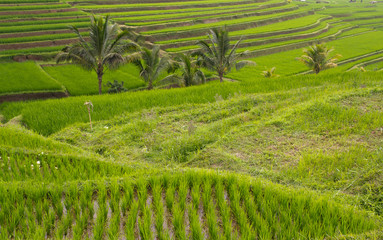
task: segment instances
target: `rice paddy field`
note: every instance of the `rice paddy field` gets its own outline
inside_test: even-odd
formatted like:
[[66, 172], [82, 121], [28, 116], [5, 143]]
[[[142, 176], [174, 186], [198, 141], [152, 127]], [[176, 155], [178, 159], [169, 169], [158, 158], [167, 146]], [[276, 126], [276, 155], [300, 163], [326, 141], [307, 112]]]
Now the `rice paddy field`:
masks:
[[[244, 239], [249, 240], [268, 239], [383, 239], [383, 22], [383, 3], [379, 2], [335, 0], [325, 1], [235, 0], [0, 0], [0, 239], [138, 239], [142, 240], [189, 239]], [[241, 39], [237, 53], [248, 53], [243, 59], [255, 61], [257, 66], [247, 66], [239, 71], [233, 70], [226, 76], [223, 83], [214, 80], [215, 74], [207, 69], [208, 82], [197, 86], [174, 88], [154, 80], [154, 90], [142, 91], [147, 85], [137, 67], [131, 63], [104, 73], [102, 95], [98, 95], [97, 74], [71, 64], [55, 64], [55, 57], [60, 50], [78, 40], [67, 26], [76, 26], [85, 39], [89, 38], [89, 22], [92, 15], [108, 16], [121, 27], [135, 33], [149, 49], [159, 45], [162, 54], [172, 57], [180, 53], [190, 53], [198, 49], [197, 40], [207, 40], [209, 29], [227, 26], [231, 46]], [[325, 43], [341, 56], [335, 68], [315, 74], [297, 59], [303, 50], [314, 43]], [[126, 93], [108, 94], [107, 82], [123, 81]], [[273, 67], [278, 77], [266, 78], [261, 73]], [[39, 95], [64, 98], [56, 99], [40, 99]], [[30, 96], [29, 101], [17, 101]], [[91, 101], [92, 108], [83, 105]]]

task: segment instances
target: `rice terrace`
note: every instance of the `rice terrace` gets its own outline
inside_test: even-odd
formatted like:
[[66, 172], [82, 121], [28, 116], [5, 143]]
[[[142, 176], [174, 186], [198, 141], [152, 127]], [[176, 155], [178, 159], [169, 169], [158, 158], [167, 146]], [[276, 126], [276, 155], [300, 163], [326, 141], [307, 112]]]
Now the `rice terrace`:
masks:
[[383, 1], [367, 0], [52, 0], [0, 0], [0, 239], [138, 239], [143, 240], [192, 239], [301, 240], [305, 239], [336, 240], [383, 239]]

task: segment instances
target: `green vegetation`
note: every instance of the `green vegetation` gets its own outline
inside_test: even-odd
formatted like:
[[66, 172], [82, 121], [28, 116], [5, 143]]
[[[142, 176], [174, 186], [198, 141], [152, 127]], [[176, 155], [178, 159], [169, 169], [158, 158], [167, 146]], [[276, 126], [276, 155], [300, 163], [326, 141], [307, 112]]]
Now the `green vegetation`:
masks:
[[[264, 1], [206, 0], [179, 1], [131, 0], [124, 2], [88, 1], [0, 0], [0, 51], [1, 63], [0, 120], [0, 239], [266, 239], [383, 239], [382, 169], [383, 91], [382, 6], [378, 3], [358, 3], [341, 0], [329, 2], [268, 0]], [[307, 47], [317, 48], [323, 44], [343, 56], [337, 62], [338, 67], [312, 74], [297, 59]], [[323, 70], [333, 63], [333, 54], [324, 49], [324, 54], [311, 54], [314, 70]], [[60, 99], [8, 102], [30, 96], [66, 95], [70, 96]], [[78, 64], [55, 64], [53, 59], [61, 49], [63, 58]], [[93, 27], [88, 29], [89, 14], [96, 14]], [[126, 43], [134, 48], [133, 54], [126, 52]], [[74, 34], [67, 29], [67, 24], [73, 24]], [[114, 45], [123, 35], [128, 39]], [[258, 66], [242, 66], [251, 62]], [[220, 31], [225, 26], [231, 32]], [[232, 69], [238, 63], [241, 70]], [[102, 74], [102, 82], [95, 84]]]
[[304, 55], [297, 59], [299, 60], [311, 69], [317, 74], [321, 71], [331, 68], [333, 68], [337, 66], [336, 62], [339, 57], [341, 57], [342, 56], [338, 55], [331, 57], [330, 54], [334, 49], [333, 48], [329, 49], [325, 45], [321, 44], [316, 44], [312, 46], [311, 45], [308, 49], [304, 49]]
[[[0, 94], [20, 93], [25, 92], [48, 91], [64, 91], [61, 85], [43, 71], [40, 66], [33, 62], [29, 61], [30, 62], [18, 63], [0, 63], [0, 70], [1, 73], [0, 78], [0, 86], [1, 84]], [[20, 72], [25, 73], [20, 75]]]
[[225, 27], [219, 30], [215, 29], [211, 30], [209, 36], [210, 42], [208, 43], [204, 41], [199, 41], [198, 44], [201, 49], [193, 53], [193, 55], [197, 56], [201, 62], [202, 66], [208, 69], [208, 70], [216, 72], [221, 82], [223, 82], [224, 75], [228, 74], [235, 65], [237, 71], [246, 66], [247, 65], [255, 65], [255, 63], [250, 61], [239, 61], [238, 59], [241, 57], [246, 56], [246, 53], [237, 55], [236, 51], [241, 41], [240, 39], [232, 48], [230, 44], [229, 34]]
[[126, 62], [126, 54], [127, 52], [136, 50], [138, 47], [136, 43], [124, 41], [124, 39], [132, 33], [125, 31], [120, 31], [120, 27], [115, 23], [113, 24], [109, 22], [109, 17], [104, 18], [102, 17], [97, 18], [93, 16], [90, 26], [89, 41], [86, 41], [79, 31], [75, 26], [71, 26], [71, 30], [77, 35], [79, 42], [65, 48], [57, 55], [56, 60], [57, 63], [64, 62], [69, 62], [80, 66], [86, 70], [93, 71], [97, 74], [98, 84], [98, 91], [101, 96], [102, 93], [102, 81], [105, 71], [117, 69]]
[[[60, 65], [56, 66], [47, 66], [43, 68], [49, 75], [61, 83], [66, 88], [70, 95], [74, 96], [87, 95], [91, 95], [98, 94], [97, 77], [96, 73], [87, 71], [78, 66], [72, 65]], [[109, 81], [112, 82], [115, 80], [120, 81], [118, 82], [124, 81], [124, 87], [129, 90], [144, 87], [145, 83], [139, 78], [139, 72], [133, 65], [129, 64], [123, 66], [119, 69], [114, 71], [106, 71], [103, 77], [105, 83]], [[102, 92], [106, 93], [109, 89], [104, 87]]]

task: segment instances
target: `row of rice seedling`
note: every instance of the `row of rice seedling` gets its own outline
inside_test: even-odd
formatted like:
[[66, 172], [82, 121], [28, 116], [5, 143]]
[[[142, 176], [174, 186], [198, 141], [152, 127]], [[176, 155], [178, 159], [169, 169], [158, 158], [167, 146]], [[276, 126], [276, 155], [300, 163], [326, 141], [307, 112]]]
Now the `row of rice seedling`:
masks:
[[230, 4], [235, 5], [243, 3], [255, 2], [253, 1], [243, 0], [239, 1], [227, 0], [220, 0], [219, 2], [212, 0], [199, 0], [197, 1], [190, 1], [178, 2], [180, 1], [172, 2], [168, 2], [146, 3], [142, 3], [134, 4], [136, 3], [124, 4], [119, 4], [97, 5], [81, 5], [82, 10], [83, 9], [90, 9], [88, 10], [97, 9], [119, 8], [147, 8], [164, 7], [177, 6], [189, 8], [203, 7], [203, 5], [223, 5], [227, 4], [228, 5]]
[[[281, 22], [274, 23], [264, 26], [258, 26], [260, 27], [236, 31], [231, 31], [230, 34], [231, 38], [234, 39], [241, 37], [245, 39], [249, 36], [257, 34], [261, 35], [266, 33], [278, 35], [277, 33], [284, 30], [287, 32], [291, 31], [292, 32], [299, 31], [306, 28], [307, 26], [314, 27], [316, 26], [325, 19], [325, 15], [313, 14], [314, 15], [305, 16], [300, 18], [288, 20]], [[197, 37], [183, 38], [177, 39], [158, 41], [154, 42], [157, 44], [167, 44], [183, 42], [194, 42], [198, 40], [202, 40], [206, 38], [206, 36], [199, 36]]]
[[38, 13], [40, 14], [35, 13], [31, 14], [31, 13], [18, 14], [6, 15], [0, 15], [0, 19], [2, 20], [9, 19], [23, 19], [34, 18], [38, 18], [65, 17], [73, 17], [80, 16], [80, 15], [84, 16], [86, 15], [84, 12], [80, 11], [68, 11], [70, 12], [66, 12], [46, 13]]
[[7, 58], [7, 57], [10, 58], [13, 56], [17, 55], [21, 55], [36, 54], [43, 55], [45, 54], [50, 56], [51, 58], [57, 55], [57, 52], [61, 50], [66, 46], [64, 44], [63, 46], [59, 46], [41, 47], [37, 47], [26, 49], [18, 49], [10, 50], [0, 51], [0, 57]]
[[256, 51], [260, 50], [269, 49], [282, 46], [286, 46], [291, 45], [290, 49], [289, 47], [282, 48], [282, 50], [287, 50], [294, 49], [298, 48], [293, 44], [305, 43], [305, 41], [307, 46], [312, 45], [313, 42], [327, 42], [332, 39], [336, 39], [336, 37], [342, 33], [352, 29], [355, 27], [351, 25], [343, 24], [345, 25], [338, 25], [331, 28], [327, 31], [323, 33], [316, 37], [307, 38], [303, 39], [290, 40], [282, 42], [278, 42], [259, 46], [255, 46], [246, 48], [239, 48], [238, 50], [239, 54], [241, 52], [247, 51], [254, 52], [254, 55], [258, 55]]
[[185, 18], [172, 20], [173, 19], [159, 21], [153, 20], [149, 22], [139, 23], [130, 23], [128, 24], [136, 26], [137, 31], [145, 32], [162, 29], [178, 27], [183, 26], [188, 26], [196, 24], [205, 23], [218, 22], [223, 21], [227, 21], [235, 19], [247, 18], [255, 16], [263, 16], [293, 11], [299, 8], [296, 6], [286, 7], [283, 2], [282, 6], [271, 6], [267, 8], [257, 9], [250, 9], [246, 12], [234, 13], [225, 13], [215, 16], [208, 15], [196, 17], [189, 18]]
[[251, 17], [232, 20], [221, 21], [216, 23], [200, 24], [196, 24], [192, 26], [180, 27], [175, 27], [164, 29], [156, 30], [152, 31], [142, 32], [142, 34], [149, 35], [164, 33], [178, 32], [181, 31], [185, 32], [198, 29], [207, 29], [217, 27], [224, 25], [234, 25], [246, 23], [246, 24], [260, 20], [279, 17], [284, 16], [305, 12], [309, 9], [300, 8], [300, 9], [288, 12], [289, 13], [279, 13], [270, 15], [262, 16], [255, 16]]
[[13, 27], [20, 26], [33, 25], [46, 24], [63, 23], [61, 24], [67, 23], [68, 25], [72, 23], [85, 22], [89, 22], [89, 18], [84, 16], [85, 17], [79, 18], [64, 19], [60, 19], [38, 20], [34, 20], [20, 21], [14, 22], [2, 23], [2, 25], [3, 27], [8, 26], [15, 26]]
[[[241, 48], [246, 49], [252, 46], [256, 46], [258, 47], [263, 45], [267, 45], [278, 42], [285, 42], [293, 40], [305, 41], [303, 40], [308, 39], [313, 39], [316, 37], [320, 37], [332, 28], [331, 20], [321, 22], [318, 26], [306, 30], [290, 33], [289, 31], [285, 31], [283, 35], [283, 33], [270, 36], [266, 33], [267, 37], [261, 37], [262, 33], [251, 36], [252, 35], [247, 35], [241, 39], [245, 39], [241, 42]], [[170, 52], [174, 52], [179, 50], [183, 51], [185, 50], [194, 49], [198, 47], [192, 40], [191, 42], [186, 42], [182, 44], [174, 44], [173, 46], [182, 46], [180, 47], [174, 47], [173, 48], [171, 44], [169, 49], [168, 45], [161, 46]], [[236, 42], [235, 40], [230, 43], [235, 44]]]
[[79, 179], [96, 179], [100, 177], [108, 177], [127, 174], [131, 171], [124, 167], [114, 164], [107, 163], [96, 160], [91, 160], [88, 158], [83, 158], [67, 156], [62, 156], [53, 155], [42, 152], [38, 154], [28, 154], [20, 152], [12, 153], [8, 152], [8, 150], [0, 150], [0, 167], [1, 171], [0, 176], [0, 180], [5, 182], [34, 180], [44, 182], [64, 182]]
[[31, 3], [44, 3], [59, 2], [58, 0], [0, 0], [0, 4], [13, 4], [18, 3], [16, 4]]
[[70, 8], [71, 6], [69, 4], [65, 3], [62, 3], [58, 4], [54, 4], [36, 5], [18, 5], [8, 6], [10, 5], [4, 6], [0, 5], [0, 12], [7, 11], [11, 11], [30, 10], [34, 10], [51, 9]]
[[[12, 26], [8, 26], [0, 27], [0, 33], [12, 33], [25, 32], [38, 31], [49, 30], [66, 29], [68, 28], [68, 24], [64, 23], [54, 23], [50, 24], [49, 22], [46, 24], [36, 25], [28, 26], [30, 25], [22, 26], [18, 26], [14, 27]], [[81, 28], [88, 27], [90, 23], [86, 22], [80, 22], [78, 23], [76, 22], [71, 25]]]
[[[129, 12], [129, 14], [125, 12], [126, 17], [123, 17], [124, 13], [117, 14], [117, 13], [112, 14], [113, 18], [117, 21], [124, 21], [129, 24], [139, 22], [149, 22], [155, 20], [161, 21], [162, 20], [188, 19], [207, 15], [219, 15], [221, 14], [242, 11], [247, 12], [253, 9], [253, 10], [258, 9], [261, 5], [257, 3], [252, 4], [240, 5], [228, 7], [204, 8], [200, 9], [196, 9], [192, 11], [188, 9], [190, 11], [180, 11], [182, 10], [167, 12], [166, 14], [161, 11], [161, 13], [156, 13], [159, 11], [143, 11], [135, 13]], [[155, 14], [157, 19], [148, 19], [148, 16], [151, 16]], [[129, 16], [130, 14], [139, 15], [133, 17]]]
[[[235, 175], [228, 176], [196, 171], [168, 174], [135, 180], [127, 179], [112, 179], [108, 182], [100, 181], [79, 183], [69, 183], [64, 186], [55, 186], [35, 185], [32, 189], [29, 185], [12, 186], [0, 185], [0, 201], [2, 208], [0, 215], [1, 236], [7, 238], [55, 237], [62, 239], [71, 236], [76, 239], [91, 237], [95, 239], [117, 239], [124, 235], [128, 239], [154, 239], [168, 239], [170, 230], [175, 239], [204, 239], [204, 229], [208, 229], [206, 238], [215, 239], [225, 238], [230, 236], [239, 239], [253, 239], [257, 238], [274, 239], [292, 239], [289, 237], [320, 238], [327, 236], [335, 237], [340, 234], [359, 234], [379, 228], [380, 224], [375, 217], [349, 207], [334, 203], [324, 198], [314, 199], [310, 193], [298, 192], [268, 184], [240, 179]], [[198, 209], [199, 199], [196, 195], [199, 189], [203, 208], [203, 216]], [[164, 210], [165, 204], [170, 214], [170, 221], [166, 221]], [[171, 200], [161, 201], [163, 191]], [[194, 180], [201, 183], [201, 189], [194, 184]], [[238, 232], [232, 227], [235, 220]], [[225, 201], [225, 191], [229, 197]], [[187, 197], [189, 191], [193, 197]], [[253, 219], [259, 222], [252, 224]]]
[[171, 16], [175, 14], [187, 14], [200, 13], [212, 11], [232, 10], [238, 10], [260, 6], [259, 7], [265, 5], [279, 3], [282, 1], [278, 0], [268, 0], [270, 1], [257, 3], [258, 2], [244, 2], [240, 4], [236, 5], [226, 6], [221, 6], [205, 7], [178, 9], [173, 9], [151, 10], [146, 10], [134, 11], [124, 12], [123, 8], [120, 12], [111, 12], [107, 14], [113, 17], [119, 17], [121, 16], [130, 17], [130, 15], [134, 15], [139, 19], [144, 16], [151, 16], [166, 17], [167, 15]]
[[[75, 38], [76, 36], [75, 34], [71, 33], [66, 33], [62, 34], [51, 34], [35, 36], [20, 37], [14, 38], [0, 38], [0, 44], [20, 43], [34, 42], [41, 41], [53, 40], [66, 39]], [[85, 36], [89, 36], [89, 33], [86, 32], [81, 35]]]

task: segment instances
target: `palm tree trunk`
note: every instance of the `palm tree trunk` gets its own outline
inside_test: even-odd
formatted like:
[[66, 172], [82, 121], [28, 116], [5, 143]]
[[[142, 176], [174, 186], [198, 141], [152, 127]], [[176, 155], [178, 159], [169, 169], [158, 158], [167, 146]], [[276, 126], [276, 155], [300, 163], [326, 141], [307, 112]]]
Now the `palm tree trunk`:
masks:
[[223, 74], [221, 73], [219, 73], [220, 82], [222, 83], [223, 81]]
[[154, 89], [153, 88], [152, 82], [151, 78], [148, 82], [148, 90]]
[[101, 65], [100, 64], [97, 71], [98, 81], [99, 91], [99, 95], [103, 94], [102, 93], [102, 83], [103, 73], [104, 75], [103, 70], [103, 66]]
[[99, 91], [99, 95], [103, 94], [102, 93], [102, 80], [103, 74], [98, 74], [98, 81]]

